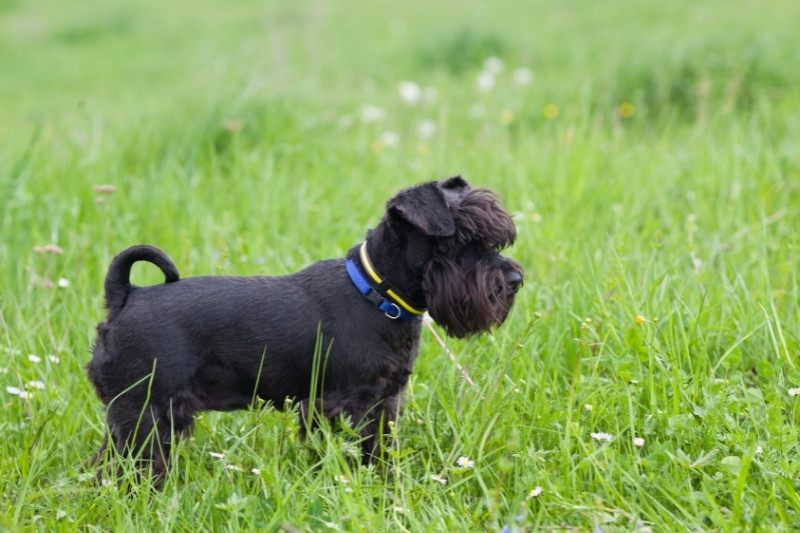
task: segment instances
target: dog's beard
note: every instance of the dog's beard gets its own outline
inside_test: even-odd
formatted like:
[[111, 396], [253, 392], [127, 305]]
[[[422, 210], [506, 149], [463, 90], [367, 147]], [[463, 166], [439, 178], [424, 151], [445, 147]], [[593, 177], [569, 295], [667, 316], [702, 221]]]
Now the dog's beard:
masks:
[[479, 262], [464, 270], [460, 269], [455, 262], [441, 258], [432, 260], [427, 265], [424, 273], [422, 286], [425, 293], [428, 312], [435, 322], [444, 328], [449, 336], [461, 338], [489, 331], [504, 322], [513, 304], [517, 288], [508, 283], [503, 269], [498, 265], [489, 265]]

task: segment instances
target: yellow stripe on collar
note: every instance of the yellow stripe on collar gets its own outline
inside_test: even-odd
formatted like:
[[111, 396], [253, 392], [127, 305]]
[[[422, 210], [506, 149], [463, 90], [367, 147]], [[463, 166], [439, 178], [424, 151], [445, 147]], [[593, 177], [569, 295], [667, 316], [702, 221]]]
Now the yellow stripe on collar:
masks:
[[[379, 284], [383, 283], [383, 281], [374, 269], [368, 257], [366, 248], [368, 243], [364, 241], [360, 249], [360, 256], [362, 264], [373, 281]], [[426, 311], [417, 309], [407, 303], [391, 289], [388, 289], [384, 292], [389, 296], [399, 305], [408, 312], [417, 315], [421, 315]]]

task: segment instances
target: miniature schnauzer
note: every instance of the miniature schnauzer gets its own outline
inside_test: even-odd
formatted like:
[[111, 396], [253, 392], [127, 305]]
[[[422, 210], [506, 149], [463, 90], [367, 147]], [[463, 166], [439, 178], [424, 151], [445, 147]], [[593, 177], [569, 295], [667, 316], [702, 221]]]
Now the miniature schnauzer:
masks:
[[[137, 455], [158, 476], [165, 475], [173, 437], [190, 432], [196, 411], [247, 409], [256, 396], [281, 409], [289, 398], [298, 401], [303, 435], [314, 416], [330, 419], [346, 414], [362, 432], [362, 461], [371, 462], [379, 449], [379, 437], [396, 415], [418, 351], [424, 311], [452, 337], [468, 337], [504, 323], [523, 280], [521, 265], [498, 252], [513, 243], [517, 232], [511, 218], [490, 189], [474, 189], [460, 176], [404, 189], [388, 201], [386, 211], [376, 228], [368, 231], [366, 241], [350, 249], [344, 259], [322, 260], [299, 272], [279, 277], [244, 277], [210, 276], [181, 279], [174, 264], [160, 249], [145, 245], [133, 246], [114, 257], [105, 280], [106, 320], [97, 326], [98, 335], [87, 371], [101, 401], [106, 405], [109, 432], [95, 460], [108, 448], [109, 437], [117, 452]], [[129, 283], [131, 266], [138, 261], [152, 262], [164, 272], [165, 283], [140, 288]], [[320, 345], [326, 354], [320, 369]]]

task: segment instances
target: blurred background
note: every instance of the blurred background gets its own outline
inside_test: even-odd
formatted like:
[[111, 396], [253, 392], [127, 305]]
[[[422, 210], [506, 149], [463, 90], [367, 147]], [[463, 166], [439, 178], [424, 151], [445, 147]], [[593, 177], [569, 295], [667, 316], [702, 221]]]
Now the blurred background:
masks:
[[[121, 523], [141, 532], [197, 517], [196, 529], [259, 527], [255, 522], [233, 522], [228, 510], [240, 508], [312, 528], [325, 516], [357, 531], [359, 523], [380, 523], [388, 530], [499, 530], [507, 523], [598, 531], [598, 524], [640, 531], [657, 530], [755, 528], [767, 522], [796, 528], [798, 521], [800, 338], [797, 273], [800, 269], [800, 4], [797, 0], [543, 1], [234, 0], [230, 1], [0, 0], [0, 378], [3, 441], [0, 527], [44, 516], [50, 530], [65, 516], [118, 531]], [[284, 274], [319, 259], [341, 256], [379, 221], [385, 200], [404, 186], [457, 174], [496, 191], [514, 216], [519, 238], [509, 253], [526, 268], [525, 286], [508, 321], [493, 337], [447, 343], [481, 388], [482, 403], [427, 332], [412, 382], [407, 421], [401, 434], [396, 493], [361, 469], [365, 493], [385, 505], [355, 505], [329, 496], [338, 476], [351, 474], [330, 455], [319, 477], [283, 438], [294, 433], [291, 421], [267, 410], [250, 416], [268, 435], [242, 436], [237, 416], [204, 415], [188, 454], [207, 458], [220, 432], [248, 452], [236, 460], [271, 472], [244, 486], [244, 499], [232, 503], [224, 467], [195, 461], [162, 500], [109, 515], [98, 504], [96, 488], [76, 470], [102, 439], [102, 411], [82, 371], [103, 310], [102, 283], [112, 255], [137, 242], [158, 245], [172, 257], [183, 276], [207, 274]], [[152, 269], [136, 267], [136, 284], [158, 283], [164, 278]], [[448, 492], [431, 490], [430, 476], [451, 475]], [[288, 478], [309, 491], [279, 499]], [[454, 470], [459, 454], [476, 460], [475, 470]], [[615, 435], [603, 449], [592, 435]], [[387, 511], [397, 504], [412, 513]]]

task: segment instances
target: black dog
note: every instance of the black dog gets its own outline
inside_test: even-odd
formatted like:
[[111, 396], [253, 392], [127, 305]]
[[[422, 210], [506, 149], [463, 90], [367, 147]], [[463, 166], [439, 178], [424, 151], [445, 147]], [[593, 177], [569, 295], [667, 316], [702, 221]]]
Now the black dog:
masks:
[[[106, 410], [112, 443], [118, 452], [139, 454], [158, 476], [165, 473], [172, 437], [191, 431], [194, 413], [205, 410], [231, 410], [249, 407], [256, 395], [281, 409], [287, 398], [299, 400], [304, 432], [310, 410], [327, 419], [348, 414], [363, 429], [362, 458], [371, 462], [377, 449], [379, 435], [396, 416], [418, 349], [424, 309], [450, 336], [465, 337], [489, 330], [505, 321], [523, 279], [520, 264], [499, 254], [501, 249], [513, 243], [516, 235], [513, 221], [489, 189], [473, 189], [463, 178], [457, 177], [405, 189], [387, 202], [387, 211], [377, 227], [367, 233], [367, 241], [350, 249], [346, 259], [322, 260], [297, 273], [281, 277], [197, 277], [180, 280], [175, 264], [159, 249], [144, 245], [131, 247], [114, 258], [105, 281], [107, 320], [98, 325], [98, 336], [87, 371]], [[144, 287], [132, 286], [129, 281], [131, 266], [138, 261], [154, 262], [165, 274], [165, 284]], [[315, 374], [315, 348], [319, 339], [323, 342], [324, 368]], [[96, 457], [107, 449], [108, 435]]]

